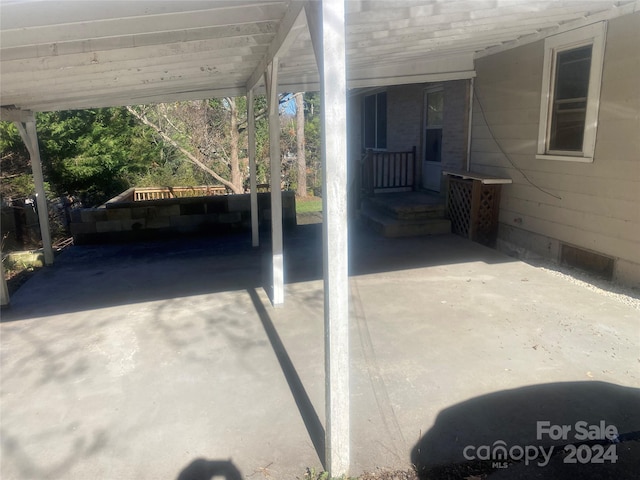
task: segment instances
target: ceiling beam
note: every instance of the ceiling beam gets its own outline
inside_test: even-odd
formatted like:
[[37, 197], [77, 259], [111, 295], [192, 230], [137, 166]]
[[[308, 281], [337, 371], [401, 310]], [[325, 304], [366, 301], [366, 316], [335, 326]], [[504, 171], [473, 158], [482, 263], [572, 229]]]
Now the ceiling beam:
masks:
[[425, 83], [441, 82], [466, 79], [474, 78], [477, 73], [473, 70], [466, 70], [464, 71], [456, 71], [441, 73], [422, 74], [410, 75], [397, 75], [388, 77], [372, 76], [367, 76], [365, 72], [358, 72], [349, 76], [348, 81], [348, 88], [379, 87], [397, 85], [403, 85]]
[[[91, 2], [63, 2], [54, 8], [47, 2], [6, 2], [2, 4], [0, 56], [2, 63], [2, 103], [36, 111], [164, 101], [244, 93], [249, 85], [262, 92], [262, 74], [267, 64], [276, 56], [280, 59], [279, 91], [317, 90], [319, 81], [310, 35], [305, 26], [304, 1], [278, 0], [234, 0], [163, 2], [117, 2], [118, 6], [108, 0], [95, 0]], [[626, 14], [640, 11], [640, 0], [577, 0], [573, 1], [537, 0], [466, 0], [447, 2], [436, 0], [350, 1], [346, 3], [347, 58], [349, 87], [418, 83], [474, 76], [471, 59], [519, 46], [565, 30]]]
[[479, 34], [471, 32], [467, 33], [463, 32], [446, 36], [441, 36], [413, 41], [404, 41], [397, 42], [392, 39], [380, 43], [363, 45], [350, 45], [348, 49], [348, 55], [354, 55], [358, 59], [370, 58], [379, 59], [389, 56], [395, 57], [409, 54], [426, 55], [432, 50], [437, 51], [446, 46], [459, 47], [470, 46], [468, 50], [475, 51], [502, 44], [504, 40], [509, 39], [532, 32], [538, 32], [535, 27], [525, 27], [517, 26], [504, 29], [496, 29]]
[[475, 58], [480, 58], [541, 40], [549, 36], [561, 33], [600, 21], [608, 20], [631, 13], [640, 12], [640, 0], [619, 6], [614, 6], [605, 11], [599, 12], [592, 15], [584, 15], [579, 19], [554, 26], [533, 34], [522, 37], [512, 41], [507, 41], [500, 45], [491, 47], [476, 53]]
[[461, 38], [476, 38], [480, 44], [485, 35], [515, 33], [520, 32], [524, 35], [527, 30], [537, 33], [540, 29], [556, 26], [565, 21], [575, 19], [576, 15], [575, 12], [558, 16], [548, 15], [542, 16], [530, 15], [515, 19], [504, 19], [500, 17], [493, 19], [493, 23], [483, 23], [464, 25], [455, 25], [451, 24], [432, 26], [427, 28], [415, 27], [408, 28], [403, 31], [393, 30], [381, 30], [378, 35], [358, 35], [359, 39], [353, 37], [349, 43], [350, 47], [365, 48], [382, 47], [399, 43], [409, 44], [413, 42], [413, 46], [427, 45], [434, 41]]
[[113, 107], [174, 102], [226, 97], [227, 96], [234, 97], [246, 94], [244, 87], [240, 88], [236, 87], [220, 88], [214, 89], [208, 86], [188, 88], [179, 91], [171, 90], [159, 90], [144, 91], [134, 95], [126, 94], [119, 95], [113, 94], [102, 96], [93, 95], [89, 92], [70, 98], [50, 100], [42, 99], [28, 103], [35, 112], [71, 110]]
[[473, 53], [445, 56], [440, 56], [433, 58], [426, 56], [401, 64], [394, 64], [388, 65], [384, 63], [376, 64], [370, 62], [364, 65], [360, 65], [354, 66], [349, 64], [347, 72], [350, 75], [357, 71], [361, 71], [368, 72], [369, 77], [387, 77], [424, 74], [441, 73], [445, 73], [455, 71], [474, 71], [473, 57]]
[[236, 39], [244, 37], [251, 37], [258, 40], [262, 34], [269, 39], [276, 33], [276, 22], [257, 22], [255, 23], [231, 26], [213, 27], [165, 32], [158, 32], [93, 39], [81, 41], [58, 42], [38, 45], [32, 45], [9, 48], [1, 47], [1, 53], [3, 61], [34, 59], [46, 59], [50, 61], [57, 58], [64, 58], [69, 55], [117, 50], [122, 53], [130, 49], [145, 51], [143, 47], [154, 47], [159, 48], [163, 45], [179, 45], [200, 41], [212, 42], [216, 40], [232, 42]]
[[248, 79], [246, 83], [246, 91], [251, 90], [261, 81], [268, 65], [282, 52], [286, 51], [302, 31], [306, 29], [303, 10], [304, 10], [305, 1], [294, 0], [291, 3], [280, 23], [278, 30], [268, 49], [267, 53]]
[[233, 37], [227, 39], [201, 40], [190, 42], [182, 42], [159, 46], [143, 47], [132, 49], [100, 51], [95, 51], [78, 54], [45, 57], [41, 59], [33, 59], [7, 60], [3, 56], [2, 69], [2, 74], [27, 71], [47, 71], [95, 65], [105, 65], [109, 70], [113, 66], [123, 62], [136, 61], [142, 66], [148, 61], [152, 61], [156, 58], [173, 57], [174, 59], [181, 56], [198, 54], [206, 58], [217, 58], [226, 54], [238, 55], [234, 51], [250, 48], [256, 48], [267, 49], [274, 36], [266, 33], [254, 36]]
[[[232, 74], [242, 70], [251, 72], [253, 65], [260, 61], [262, 55], [255, 54], [251, 55], [226, 57], [213, 61], [200, 57], [182, 62], [177, 59], [173, 62], [165, 61], [138, 67], [131, 67], [115, 70], [100, 68], [85, 67], [71, 70], [59, 70], [51, 72], [47, 75], [47, 83], [51, 88], [62, 87], [77, 88], [74, 86], [110, 84], [135, 85], [145, 83], [151, 83], [179, 78], [215, 78], [216, 76]], [[16, 92], [23, 92], [38, 88], [42, 83], [41, 72], [23, 72], [3, 75], [3, 95], [10, 95]]]
[[34, 121], [34, 115], [32, 111], [19, 109], [14, 107], [0, 107], [0, 120], [3, 121], [25, 123], [29, 121]]
[[[250, 70], [230, 74], [222, 75], [219, 81], [214, 81], [210, 78], [202, 78], [190, 79], [182, 78], [150, 83], [141, 83], [137, 85], [125, 85], [116, 83], [105, 85], [71, 85], [67, 88], [63, 87], [30, 92], [26, 94], [22, 93], [7, 95], [3, 92], [2, 101], [5, 105], [28, 106], [34, 105], [33, 110], [42, 111], [41, 105], [45, 103], [77, 104], [89, 99], [86, 105], [81, 105], [76, 108], [90, 108], [97, 104], [92, 100], [116, 98], [127, 96], [132, 100], [124, 104], [141, 104], [146, 95], [157, 96], [163, 94], [206, 91], [214, 91], [218, 89], [226, 91], [233, 89], [238, 95], [242, 95], [247, 91], [242, 87], [236, 87], [242, 84], [243, 79], [249, 74]], [[64, 107], [55, 110], [68, 109]]]
[[[31, 1], [31, 4], [14, 2], [5, 2], [2, 9], [2, 28], [22, 28], [42, 26], [54, 24], [68, 24], [88, 22], [98, 20], [116, 20], [122, 18], [149, 16], [169, 15], [177, 13], [196, 12], [212, 9], [211, 0], [189, 0], [152, 2], [142, 1], [124, 1], [115, 8], [112, 0], [89, 0], [91, 1], [62, 3], [58, 2], [52, 10], [43, 9], [40, 4]], [[215, 0], [215, 8], [221, 8], [238, 7], [239, 0]], [[243, 6], [264, 6], [267, 2], [263, 0], [243, 0]], [[279, 3], [283, 0], [273, 0], [269, 3]]]
[[[233, 26], [263, 21], [276, 21], [281, 20], [286, 2], [251, 5], [237, 4], [233, 7], [211, 8], [196, 11], [176, 12], [158, 15], [141, 15], [126, 17], [102, 19], [98, 18], [83, 22], [52, 24], [39, 26], [16, 28], [4, 25], [0, 35], [0, 41], [5, 48], [33, 45], [53, 44], [61, 42], [80, 41], [149, 33], [170, 32], [218, 26]], [[216, 5], [210, 1], [207, 5]]]

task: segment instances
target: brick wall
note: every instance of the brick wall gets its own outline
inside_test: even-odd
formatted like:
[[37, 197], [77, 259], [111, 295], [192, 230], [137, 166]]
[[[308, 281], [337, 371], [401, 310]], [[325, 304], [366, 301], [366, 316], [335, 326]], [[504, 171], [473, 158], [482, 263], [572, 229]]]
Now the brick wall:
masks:
[[442, 160], [442, 168], [458, 170], [464, 169], [466, 162], [468, 130], [468, 80], [459, 80], [444, 83], [444, 106]]
[[421, 133], [422, 127], [424, 84], [416, 84], [412, 85], [392, 86], [387, 89], [387, 151], [410, 151], [415, 145], [420, 152]]
[[[417, 177], [422, 179], [422, 137], [425, 89], [439, 84], [418, 84], [391, 86], [387, 87], [387, 151], [409, 151], [415, 146], [417, 150]], [[465, 169], [467, 153], [469, 88], [469, 80], [458, 80], [441, 83], [444, 93], [444, 104], [442, 168], [452, 170]], [[361, 127], [362, 117], [361, 107], [364, 95], [350, 98], [350, 123], [349, 140], [351, 165], [357, 165], [362, 153]], [[379, 91], [367, 91], [368, 96]]]
[[[416, 84], [412, 85], [394, 86], [388, 88], [388, 146], [387, 150], [392, 151], [409, 150], [415, 145], [421, 153], [424, 100], [424, 90], [432, 84]], [[468, 118], [467, 108], [468, 102], [468, 81], [464, 80], [443, 82], [445, 109], [443, 131], [443, 167], [460, 169], [464, 167], [466, 159], [467, 144]]]

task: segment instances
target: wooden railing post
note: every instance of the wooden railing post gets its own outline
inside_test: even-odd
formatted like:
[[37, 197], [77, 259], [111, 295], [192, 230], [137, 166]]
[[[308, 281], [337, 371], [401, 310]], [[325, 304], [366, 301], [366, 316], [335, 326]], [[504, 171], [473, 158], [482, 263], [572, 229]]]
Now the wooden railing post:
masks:
[[378, 189], [386, 189], [409, 188], [415, 191], [419, 185], [416, 177], [417, 167], [417, 150], [415, 146], [410, 151], [394, 152], [375, 152], [368, 149], [361, 161], [361, 174], [362, 190], [364, 194], [371, 196]]
[[417, 150], [416, 146], [413, 146], [412, 151], [412, 191], [416, 191], [418, 187], [418, 182], [416, 181], [417, 163]]
[[364, 156], [361, 161], [361, 167], [362, 189], [367, 196], [372, 196], [374, 189], [374, 185], [373, 156], [371, 150], [366, 150]]

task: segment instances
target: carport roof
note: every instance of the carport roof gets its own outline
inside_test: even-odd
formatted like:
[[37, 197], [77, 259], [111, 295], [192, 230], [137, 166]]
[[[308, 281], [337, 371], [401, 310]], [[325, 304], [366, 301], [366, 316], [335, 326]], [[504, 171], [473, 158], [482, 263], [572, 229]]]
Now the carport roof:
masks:
[[[304, 2], [294, 1], [227, 0], [213, 1], [54, 1], [4, 0], [0, 5], [0, 89], [2, 106], [34, 111], [41, 111], [137, 104], [240, 95], [254, 87], [262, 88], [262, 75], [268, 62], [277, 54], [280, 60], [279, 87], [280, 91], [305, 91], [319, 89], [318, 73], [304, 10]], [[346, 0], [347, 74], [349, 88], [437, 81], [474, 76], [473, 60], [478, 56], [538, 39], [554, 33], [640, 9], [638, 1], [586, 0], [402, 0], [380, 1]]]

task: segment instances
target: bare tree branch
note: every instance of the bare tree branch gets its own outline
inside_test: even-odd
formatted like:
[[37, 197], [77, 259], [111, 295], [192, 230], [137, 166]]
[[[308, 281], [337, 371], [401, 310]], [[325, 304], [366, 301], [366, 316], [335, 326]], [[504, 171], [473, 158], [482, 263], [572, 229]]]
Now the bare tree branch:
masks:
[[235, 193], [243, 193], [239, 191], [237, 186], [222, 177], [203, 163], [194, 155], [182, 147], [170, 137], [158, 126], [149, 120], [145, 115], [138, 112], [130, 106], [127, 106], [127, 110], [140, 121], [154, 130], [167, 142], [176, 148], [186, 156], [188, 160], [194, 164], [199, 168], [209, 174], [224, 185], [228, 187]]
[[[266, 107], [261, 110], [255, 114], [255, 121], [257, 122], [261, 120], [267, 116], [268, 112], [268, 107]], [[248, 119], [246, 118], [238, 122], [238, 132], [241, 133], [245, 131], [247, 127], [246, 126], [248, 123]], [[286, 103], [289, 99], [286, 94], [279, 94], [279, 105]]]

